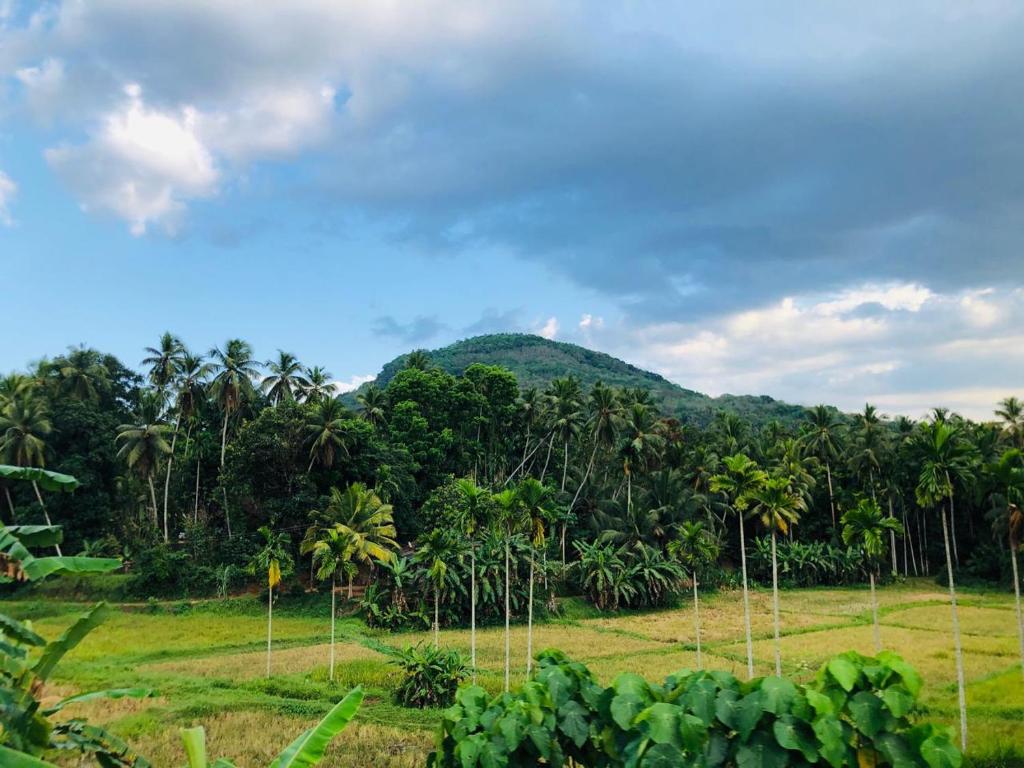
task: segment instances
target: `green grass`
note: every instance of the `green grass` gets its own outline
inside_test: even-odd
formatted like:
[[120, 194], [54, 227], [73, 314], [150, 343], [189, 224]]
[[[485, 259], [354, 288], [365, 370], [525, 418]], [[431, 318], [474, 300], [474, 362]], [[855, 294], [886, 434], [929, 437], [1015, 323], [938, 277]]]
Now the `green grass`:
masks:
[[[355, 727], [346, 732], [330, 752], [324, 766], [423, 766], [439, 713], [404, 709], [390, 702], [398, 675], [374, 643], [397, 646], [430, 640], [429, 632], [389, 634], [368, 630], [358, 618], [339, 619], [335, 682], [327, 681], [329, 622], [326, 596], [284, 598], [275, 606], [273, 676], [265, 679], [265, 606], [257, 598], [124, 605], [67, 657], [47, 696], [98, 687], [147, 686], [156, 692], [154, 699], [86, 704], [70, 712], [108, 725], [160, 766], [182, 763], [178, 728], [205, 723], [212, 752], [248, 765], [266, 764], [293, 736], [321, 716], [353, 685], [362, 683], [368, 694]], [[997, 591], [964, 590], [960, 617], [964, 636], [971, 743], [968, 765], [977, 768], [1024, 766], [1024, 683], [1019, 666], [1011, 596]], [[577, 600], [566, 600], [559, 617], [535, 628], [534, 648], [558, 647], [587, 664], [605, 682], [625, 670], [655, 679], [695, 664], [692, 615], [688, 607], [645, 613], [601, 614]], [[955, 675], [948, 600], [941, 588], [924, 579], [880, 589], [883, 645], [902, 654], [925, 676], [923, 701], [928, 717], [954, 725], [956, 721]], [[830, 655], [852, 648], [871, 653], [870, 602], [866, 588], [790, 590], [782, 593], [784, 664], [787, 674], [807, 680]], [[724, 591], [709, 595], [702, 605], [705, 665], [746, 673], [740, 593]], [[87, 604], [24, 595], [4, 603], [0, 610], [32, 621], [36, 631], [49, 638], [58, 635]], [[478, 631], [479, 682], [493, 693], [502, 689], [503, 633], [499, 626]], [[757, 672], [766, 675], [772, 668], [770, 592], [755, 589], [751, 596]], [[525, 679], [525, 626], [513, 626], [513, 683]], [[442, 631], [441, 643], [468, 653], [468, 630]]]

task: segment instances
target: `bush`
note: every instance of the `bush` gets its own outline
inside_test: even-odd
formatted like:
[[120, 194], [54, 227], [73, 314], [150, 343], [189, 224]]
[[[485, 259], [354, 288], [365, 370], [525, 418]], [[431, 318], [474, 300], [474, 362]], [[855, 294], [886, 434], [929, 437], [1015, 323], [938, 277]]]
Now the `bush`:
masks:
[[395, 692], [396, 701], [404, 706], [421, 708], [449, 706], [454, 702], [456, 691], [467, 675], [467, 667], [465, 661], [457, 651], [437, 648], [420, 643], [403, 649], [384, 649], [387, 654], [392, 657], [391, 662], [402, 670], [403, 676]]
[[684, 672], [667, 677], [663, 685], [651, 684], [636, 674], [620, 674], [610, 688], [601, 687], [583, 664], [570, 662], [560, 651], [548, 651], [540, 655], [536, 674], [519, 692], [490, 699], [482, 688], [471, 686], [457, 691], [457, 703], [444, 713], [435, 751], [427, 761], [432, 768], [488, 766], [578, 765], [582, 768], [758, 766], [762, 768], [815, 764], [834, 767], [898, 765], [902, 768], [959, 768], [963, 759], [952, 742], [950, 729], [910, 721], [922, 683], [916, 672], [896, 655], [884, 652], [874, 659], [848, 651], [823, 666], [812, 684], [802, 686], [774, 676], [742, 682], [725, 672]]
[[661, 551], [638, 542], [631, 546], [617, 547], [609, 543], [589, 543], [582, 541], [573, 544], [580, 558], [575, 568], [579, 588], [588, 600], [601, 610], [617, 610], [621, 607], [648, 608], [671, 604], [681, 588], [686, 575], [679, 564], [665, 557]]
[[[806, 542], [778, 539], [777, 544], [777, 556], [780, 586], [788, 587], [842, 586], [867, 581], [867, 572], [864, 566], [864, 558], [857, 550], [835, 546], [824, 542]], [[755, 540], [748, 560], [751, 578], [763, 584], [770, 584], [772, 576], [771, 553], [771, 541], [769, 537], [763, 537]]]
[[217, 572], [210, 566], [196, 565], [188, 552], [175, 549], [165, 544], [158, 544], [138, 552], [133, 563], [132, 578], [128, 585], [129, 592], [138, 597], [167, 597], [176, 598], [209, 596], [216, 593], [218, 581]]

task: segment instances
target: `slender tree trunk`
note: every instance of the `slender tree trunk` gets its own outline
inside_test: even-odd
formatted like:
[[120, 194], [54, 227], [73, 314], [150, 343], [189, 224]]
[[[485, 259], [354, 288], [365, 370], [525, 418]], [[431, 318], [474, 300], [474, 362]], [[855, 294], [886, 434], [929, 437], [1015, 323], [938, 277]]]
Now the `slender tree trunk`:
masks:
[[830, 507], [831, 511], [832, 523], [833, 528], [836, 529], [836, 517], [834, 501], [833, 486], [830, 468], [830, 463], [826, 460], [826, 470], [828, 483]]
[[172, 437], [171, 449], [168, 458], [165, 480], [163, 499], [163, 518], [164, 540], [166, 544], [169, 540], [168, 515], [169, 501], [169, 488], [171, 476], [173, 460], [177, 437], [180, 425], [181, 413], [179, 409], [176, 419], [174, 431]]
[[742, 578], [744, 621], [746, 640], [748, 679], [753, 679], [754, 673], [751, 627], [746, 560], [744, 530], [742, 514], [739, 514], [740, 544]]
[[954, 495], [953, 487], [949, 473], [946, 470], [945, 475], [949, 492], [949, 506], [950, 512], [949, 525], [951, 533], [953, 557], [958, 570], [959, 563], [955, 516]]
[[[897, 554], [895, 534], [894, 530], [890, 529], [891, 559], [891, 572], [894, 577], [898, 575], [897, 562]], [[890, 518], [894, 518], [892, 499], [890, 495], [888, 500], [889, 516]]]
[[5, 486], [4, 489], [6, 498], [9, 508], [11, 515], [11, 520], [12, 524], [14, 523], [15, 513], [15, 508], [9, 487]]
[[[225, 408], [225, 413], [222, 430], [222, 438], [220, 462], [221, 475], [222, 475], [221, 481], [223, 485], [223, 472], [225, 460], [226, 446], [226, 437], [229, 415], [229, 411]], [[228, 537], [230, 540], [232, 537], [228, 500], [226, 486], [222, 485], [224, 508], [224, 513]]]
[[561, 527], [560, 541], [561, 559], [563, 569], [566, 564], [566, 549], [567, 527], [567, 521], [563, 520]]
[[197, 457], [196, 464], [194, 500], [194, 508], [193, 512], [194, 518], [194, 524], [197, 524], [198, 520], [199, 492], [200, 485], [201, 463], [200, 457]]
[[958, 700], [960, 715], [961, 750], [966, 752], [967, 746], [967, 718], [963, 662], [960, 628], [957, 609], [956, 594], [953, 572], [953, 566], [951, 557], [949, 528], [944, 507], [942, 513], [942, 520], [947, 570], [951, 603], [952, 623], [953, 631], [958, 690]]
[[534, 550], [531, 543], [530, 551], [529, 572], [528, 619], [527, 642], [527, 651], [526, 672], [528, 677], [532, 668], [532, 643], [533, 621], [534, 572]]
[[774, 650], [776, 677], [781, 677], [780, 621], [779, 614], [779, 600], [777, 570], [776, 543], [776, 532], [773, 526], [771, 537], [772, 551], [773, 606], [774, 642]]
[[543, 482], [549, 462], [552, 450], [553, 444], [554, 435], [552, 434], [548, 442], [548, 447], [545, 460], [539, 480], [541, 482]]
[[267, 649], [266, 672], [267, 679], [271, 676], [271, 650], [272, 628], [272, 620], [273, 588], [271, 587], [268, 591], [268, 614], [267, 637]]
[[701, 631], [698, 592], [698, 587], [696, 571], [692, 570], [692, 576], [694, 607], [695, 633], [696, 643], [696, 662], [698, 670], [703, 669], [701, 647]]
[[336, 575], [332, 574], [331, 591], [331, 640], [329, 660], [329, 679], [332, 683], [334, 679], [335, 659], [335, 643], [336, 611]]
[[433, 624], [434, 646], [435, 650], [439, 648], [439, 587], [435, 582], [434, 589], [434, 619]]
[[[33, 479], [32, 484], [38, 502], [43, 511], [44, 517], [48, 526], [52, 526], [52, 522], [48, 513], [47, 507], [44, 502], [39, 488], [37, 482]], [[59, 544], [55, 544], [55, 548], [59, 557], [63, 555]]]
[[568, 451], [569, 441], [567, 438], [564, 443], [564, 448], [563, 471], [560, 491], [564, 494], [567, 475], [568, 457]]
[[1010, 554], [1012, 566], [1012, 575], [1014, 584], [1015, 602], [1015, 609], [1018, 631], [1020, 651], [1021, 669], [1022, 675], [1024, 675], [1024, 620], [1022, 616], [1020, 585], [1020, 580], [1018, 569], [1017, 552], [1011, 539], [1010, 546]]
[[154, 527], [159, 530], [159, 523], [157, 502], [152, 472], [147, 475], [147, 480], [149, 488], [153, 513], [153, 519]]
[[569, 506], [568, 511], [571, 512], [574, 508], [577, 501], [584, 487], [587, 482], [592, 471], [599, 445], [595, 438], [595, 443], [589, 460], [588, 465], [582, 480]]
[[510, 579], [510, 555], [508, 538], [506, 536], [505, 547], [505, 619], [504, 642], [505, 665], [504, 674], [504, 691], [508, 692], [510, 688]]
[[471, 639], [471, 661], [472, 679], [474, 686], [477, 681], [477, 671], [476, 652], [477, 648], [476, 631], [476, 605], [477, 593], [475, 573], [475, 540], [471, 546]]
[[869, 578], [872, 607], [873, 629], [873, 635], [874, 647], [876, 655], [882, 651], [880, 636], [880, 630], [878, 616], [878, 607], [875, 583], [875, 575], [873, 569], [869, 573]]
[[353, 577], [350, 572], [347, 577], [347, 600], [350, 601], [353, 599]]
[[922, 555], [924, 562], [925, 575], [930, 575], [930, 564], [928, 560], [927, 545], [927, 517], [921, 510], [920, 515], [923, 525], [923, 532], [920, 540]]

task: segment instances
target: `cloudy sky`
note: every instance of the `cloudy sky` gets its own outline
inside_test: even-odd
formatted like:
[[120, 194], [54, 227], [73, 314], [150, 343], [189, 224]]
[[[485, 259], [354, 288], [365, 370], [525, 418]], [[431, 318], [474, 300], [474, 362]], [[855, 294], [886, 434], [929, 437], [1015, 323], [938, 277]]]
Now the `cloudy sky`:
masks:
[[409, 347], [434, 347], [477, 333], [518, 329], [602, 349], [701, 391], [766, 394], [801, 403], [831, 402], [853, 410], [869, 400], [886, 412], [918, 415], [936, 403], [986, 417], [999, 397], [1024, 391], [1024, 8], [1019, 2], [563, 2], [398, 2], [138, 0], [49, 3], [0, 0], [0, 254], [8, 332], [0, 336], [0, 369], [11, 369], [80, 341], [114, 352], [133, 365], [166, 327], [200, 350], [237, 334], [269, 358], [279, 346], [354, 383]]

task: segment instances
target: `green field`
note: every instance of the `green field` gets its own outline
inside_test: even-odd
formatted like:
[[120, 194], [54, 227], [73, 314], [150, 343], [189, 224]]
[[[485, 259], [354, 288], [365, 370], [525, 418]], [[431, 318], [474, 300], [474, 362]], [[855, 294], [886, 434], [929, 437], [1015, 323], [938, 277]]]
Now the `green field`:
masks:
[[[422, 766], [431, 744], [437, 712], [402, 709], [389, 701], [397, 675], [373, 643], [400, 645], [430, 640], [429, 633], [388, 634], [372, 632], [357, 618], [339, 620], [338, 675], [334, 685], [326, 681], [328, 614], [313, 601], [281, 599], [276, 609], [272, 679], [265, 679], [265, 615], [256, 599], [124, 606], [67, 657], [47, 697], [90, 688], [143, 685], [155, 690], [154, 699], [83, 704], [74, 713], [106, 724], [159, 766], [183, 765], [178, 727], [204, 723], [213, 755], [234, 757], [240, 765], [264, 765], [291, 737], [324, 712], [352, 685], [362, 683], [369, 693], [356, 724], [339, 737], [324, 766]], [[1019, 667], [1012, 597], [1004, 593], [964, 590], [961, 600], [972, 756], [974, 764], [1019, 765], [1024, 753], [1024, 678]], [[535, 648], [558, 647], [585, 663], [604, 681], [628, 670], [656, 679], [673, 671], [694, 666], [692, 615], [688, 605], [677, 610], [600, 616], [579, 603], [567, 601], [561, 618], [535, 627]], [[955, 673], [948, 598], [932, 581], [913, 580], [880, 590], [883, 644], [911, 661], [926, 679], [923, 702], [930, 718], [954, 724], [956, 715]], [[790, 590], [782, 594], [784, 663], [787, 673], [806, 680], [828, 656], [850, 649], [871, 653], [870, 603], [867, 589]], [[718, 592], [703, 602], [705, 665], [744, 674], [745, 661], [740, 592]], [[3, 610], [21, 618], [32, 618], [37, 632], [54, 638], [85, 605], [51, 600], [6, 601]], [[772, 661], [770, 591], [751, 594], [758, 674], [770, 674]], [[501, 685], [503, 634], [500, 627], [487, 627], [478, 634], [482, 685], [497, 693]], [[518, 681], [524, 677], [525, 626], [513, 628], [513, 664]], [[468, 631], [443, 631], [441, 643], [468, 652]]]

